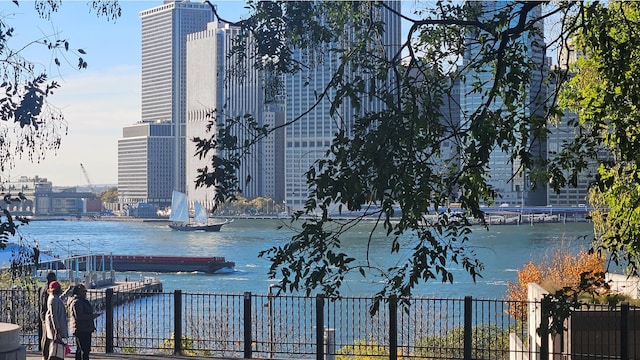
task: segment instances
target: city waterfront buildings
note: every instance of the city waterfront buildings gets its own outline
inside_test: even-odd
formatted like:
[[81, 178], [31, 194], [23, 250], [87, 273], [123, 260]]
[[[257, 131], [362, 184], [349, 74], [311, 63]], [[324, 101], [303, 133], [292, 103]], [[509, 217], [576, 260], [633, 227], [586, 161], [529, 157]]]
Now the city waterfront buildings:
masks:
[[33, 177], [21, 176], [21, 177], [7, 181], [0, 186], [0, 191], [3, 195], [10, 194], [12, 199], [17, 197], [19, 193], [25, 198], [20, 201], [4, 202], [0, 202], [0, 208], [9, 210], [13, 216], [85, 216], [89, 215], [94, 216], [100, 216], [102, 209], [102, 202], [97, 198], [95, 193], [78, 191], [77, 187], [72, 187], [54, 190], [52, 182], [38, 176]]
[[[140, 13], [142, 25], [142, 104], [141, 121], [123, 129], [123, 137], [119, 140], [118, 161], [120, 202], [130, 204], [148, 202], [160, 207], [168, 206], [173, 189], [188, 193], [191, 201], [198, 200], [211, 208], [213, 204], [213, 189], [194, 187], [198, 169], [206, 167], [211, 170], [210, 157], [201, 160], [195, 154], [195, 145], [190, 139], [215, 137], [216, 125], [207, 133], [207, 125], [212, 121], [223, 124], [249, 113], [258, 124], [274, 128], [285, 123], [289, 125], [259, 141], [245, 158], [237, 174], [239, 179], [238, 193], [246, 198], [270, 197], [280, 204], [284, 202], [289, 210], [302, 210], [308, 194], [305, 173], [316, 160], [324, 157], [337, 130], [342, 129], [349, 133], [356, 112], [347, 100], [331, 115], [331, 104], [325, 99], [316, 105], [317, 94], [323, 92], [338, 66], [337, 55], [318, 49], [296, 49], [294, 56], [301, 60], [309, 60], [310, 66], [296, 74], [283, 77], [283, 93], [273, 98], [264, 90], [270, 75], [256, 70], [248, 60], [241, 61], [229, 57], [232, 41], [240, 29], [213, 21], [213, 13], [208, 4], [185, 1], [166, 1], [161, 5]], [[552, 200], [551, 190], [543, 186], [533, 189], [526, 173], [521, 171], [518, 159], [510, 161], [508, 152], [494, 150], [491, 155], [491, 183], [501, 197], [500, 202], [531, 206], [562, 203], [561, 199]], [[528, 32], [520, 39], [527, 48], [527, 56], [536, 67], [527, 90], [526, 102], [522, 104], [523, 119], [541, 110], [540, 100], [545, 98], [542, 76], [549, 64], [545, 57], [543, 31], [541, 27]], [[451, 125], [484, 100], [471, 90], [472, 82], [489, 80], [491, 72], [479, 72], [467, 77], [468, 83], [456, 83], [446, 119]], [[386, 23], [385, 31], [379, 45], [389, 54], [394, 54], [401, 41], [401, 25], [399, 17], [391, 12], [380, 10], [373, 13]], [[544, 159], [552, 147], [543, 141], [528, 144], [537, 157]], [[504, 2], [480, 3], [486, 16], [498, 11]], [[456, 156], [453, 144], [443, 142], [442, 159], [452, 159]], [[375, 101], [364, 101], [360, 111], [382, 109], [383, 103]], [[238, 126], [235, 130], [240, 142], [253, 137]], [[464, 60], [469, 61], [479, 49], [471, 46]], [[393, 1], [388, 3], [399, 11], [400, 3]], [[492, 109], [497, 109], [504, 105], [498, 100]], [[584, 196], [586, 183], [579, 193], [578, 197]], [[539, 7], [530, 16], [536, 16]]]

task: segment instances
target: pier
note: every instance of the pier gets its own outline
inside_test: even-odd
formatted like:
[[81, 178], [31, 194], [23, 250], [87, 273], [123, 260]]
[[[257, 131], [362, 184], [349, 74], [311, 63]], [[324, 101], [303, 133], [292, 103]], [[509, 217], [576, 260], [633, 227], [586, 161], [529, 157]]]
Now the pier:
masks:
[[95, 309], [99, 311], [105, 308], [107, 290], [109, 289], [118, 294], [113, 299], [113, 305], [119, 305], [143, 297], [149, 296], [163, 291], [162, 284], [158, 278], [152, 277], [145, 277], [139, 280], [129, 281], [118, 281], [108, 286], [92, 289], [88, 289], [87, 297], [90, 301]]

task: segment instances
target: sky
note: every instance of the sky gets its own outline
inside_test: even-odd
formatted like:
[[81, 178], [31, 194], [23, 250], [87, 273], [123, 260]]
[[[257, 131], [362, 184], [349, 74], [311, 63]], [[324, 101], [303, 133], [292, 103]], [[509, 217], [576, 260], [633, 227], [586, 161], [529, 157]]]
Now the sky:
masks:
[[[122, 137], [122, 127], [138, 122], [140, 118], [140, 103], [141, 41], [139, 12], [163, 4], [159, 0], [131, 1], [121, 0], [122, 16], [113, 22], [89, 12], [88, 1], [63, 0], [60, 9], [47, 21], [39, 19], [31, 1], [21, 0], [18, 6], [7, 0], [0, 0], [0, 15], [15, 28], [13, 44], [23, 44], [58, 32], [58, 37], [69, 41], [71, 48], [82, 49], [87, 52], [83, 57], [88, 64], [88, 68], [80, 71], [76, 68], [77, 57], [69, 56], [69, 65], [64, 65], [58, 71], [49, 52], [32, 48], [27, 49], [25, 55], [42, 66], [48, 71], [50, 77], [60, 83], [61, 87], [48, 100], [63, 111], [68, 127], [68, 134], [63, 136], [60, 148], [56, 153], [50, 152], [42, 162], [34, 164], [24, 159], [16, 161], [16, 166], [4, 175], [12, 180], [21, 176], [46, 178], [56, 186], [88, 185], [80, 164], [84, 165], [92, 185], [117, 184], [117, 140]], [[246, 13], [244, 2], [235, 0], [212, 2], [217, 5], [221, 16], [235, 21]]]

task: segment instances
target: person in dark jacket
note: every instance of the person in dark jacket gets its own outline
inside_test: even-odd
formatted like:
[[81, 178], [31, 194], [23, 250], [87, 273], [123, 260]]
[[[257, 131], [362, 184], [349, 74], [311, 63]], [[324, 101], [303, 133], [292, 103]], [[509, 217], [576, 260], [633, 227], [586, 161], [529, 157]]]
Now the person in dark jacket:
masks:
[[95, 330], [95, 326], [94, 319], [100, 314], [94, 313], [92, 306], [87, 299], [87, 290], [84, 285], [80, 284], [75, 286], [73, 293], [73, 297], [70, 304], [70, 332], [75, 335], [77, 348], [75, 355], [75, 360], [89, 360], [89, 356], [91, 349], [91, 340], [92, 334]]

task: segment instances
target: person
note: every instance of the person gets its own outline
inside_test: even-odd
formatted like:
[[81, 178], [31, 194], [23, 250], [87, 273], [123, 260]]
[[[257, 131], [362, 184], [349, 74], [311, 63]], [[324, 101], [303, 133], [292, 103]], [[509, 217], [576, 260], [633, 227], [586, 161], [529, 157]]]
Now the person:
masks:
[[76, 347], [75, 360], [88, 360], [91, 349], [91, 339], [92, 333], [96, 330], [94, 320], [99, 314], [94, 313], [91, 303], [87, 299], [87, 289], [83, 284], [75, 285], [70, 305], [70, 332], [76, 337]]
[[[47, 312], [48, 306], [49, 288], [52, 281], [57, 281], [57, 277], [55, 272], [49, 272], [46, 276], [46, 285], [40, 288], [39, 296], [40, 302], [41, 335], [40, 343], [43, 357], [44, 360], [48, 360], [49, 354], [46, 332], [45, 317]], [[60, 296], [60, 299], [63, 300], [68, 296], [73, 287], [71, 284]]]
[[[63, 292], [60, 283], [54, 280], [50, 282], [48, 290], [49, 296], [47, 302], [47, 311], [45, 317], [45, 326], [46, 332], [45, 347], [48, 351], [54, 340], [62, 340], [68, 337], [67, 311], [65, 305], [60, 297]], [[44, 355], [48, 358], [48, 354]]]

